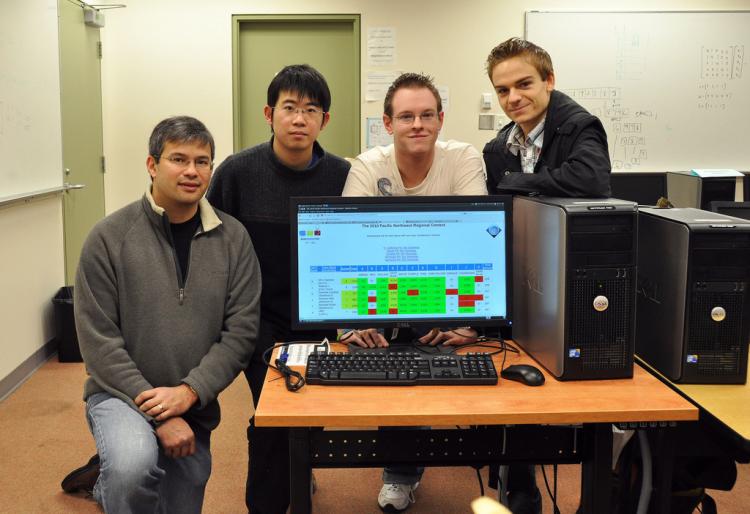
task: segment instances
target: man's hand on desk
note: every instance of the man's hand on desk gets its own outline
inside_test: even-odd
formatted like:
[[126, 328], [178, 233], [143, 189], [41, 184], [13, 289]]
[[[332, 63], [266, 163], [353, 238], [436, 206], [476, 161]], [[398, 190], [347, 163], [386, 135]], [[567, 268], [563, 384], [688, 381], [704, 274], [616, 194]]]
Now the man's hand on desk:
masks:
[[418, 339], [419, 342], [427, 345], [434, 346], [439, 344], [446, 345], [460, 345], [475, 342], [478, 335], [477, 331], [470, 327], [462, 327], [446, 331], [442, 331], [437, 328], [432, 329], [429, 333]]
[[[462, 327], [451, 330], [443, 331], [435, 327], [428, 333], [418, 339], [418, 342], [426, 345], [435, 346], [439, 344], [446, 345], [458, 345], [470, 343], [475, 341], [478, 335], [477, 331], [469, 327]], [[354, 344], [366, 348], [377, 348], [388, 347], [389, 343], [385, 338], [378, 330], [373, 328], [364, 330], [352, 330], [342, 335], [338, 341], [347, 344]]]
[[372, 328], [373, 329], [357, 330], [352, 330], [343, 334], [339, 339], [339, 342], [346, 344], [354, 344], [366, 348], [377, 348], [388, 347], [389, 344], [382, 334], [376, 329]]

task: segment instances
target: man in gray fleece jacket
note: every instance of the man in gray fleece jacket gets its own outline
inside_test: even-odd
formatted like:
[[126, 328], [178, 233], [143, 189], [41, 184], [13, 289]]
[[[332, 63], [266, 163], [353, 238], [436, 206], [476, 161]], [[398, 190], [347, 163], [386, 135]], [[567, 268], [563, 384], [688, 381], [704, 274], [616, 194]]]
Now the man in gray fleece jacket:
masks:
[[212, 208], [203, 197], [213, 170], [214, 138], [199, 120], [183, 116], [166, 119], [158, 124], [151, 135], [146, 164], [153, 183], [142, 198], [107, 217], [96, 225], [84, 244], [76, 279], [74, 304], [79, 343], [89, 376], [85, 386], [86, 413], [100, 459], [100, 472], [92, 493], [106, 512], [157, 512], [200, 513], [205, 487], [211, 470], [210, 433], [219, 423], [220, 415], [217, 396], [247, 365], [256, 341], [261, 287], [259, 266], [247, 232], [237, 220]]

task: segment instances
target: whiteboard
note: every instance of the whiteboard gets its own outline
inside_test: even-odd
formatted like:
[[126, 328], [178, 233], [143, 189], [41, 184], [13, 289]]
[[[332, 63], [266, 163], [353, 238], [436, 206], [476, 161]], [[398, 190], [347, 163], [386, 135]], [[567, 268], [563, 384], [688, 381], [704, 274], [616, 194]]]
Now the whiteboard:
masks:
[[750, 170], [750, 11], [727, 12], [526, 12], [526, 38], [548, 51], [552, 58], [556, 80], [556, 88], [568, 94], [601, 119], [607, 132], [611, 159], [614, 171], [659, 171], [710, 168]]
[[31, 193], [63, 185], [59, 66], [57, 0], [1, 0], [0, 8], [0, 199]]

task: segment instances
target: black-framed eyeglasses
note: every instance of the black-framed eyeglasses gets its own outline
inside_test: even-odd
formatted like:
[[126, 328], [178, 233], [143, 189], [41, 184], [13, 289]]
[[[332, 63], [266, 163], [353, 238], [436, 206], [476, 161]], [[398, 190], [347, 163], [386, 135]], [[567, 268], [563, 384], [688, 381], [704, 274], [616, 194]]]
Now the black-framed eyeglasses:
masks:
[[427, 124], [434, 123], [438, 118], [438, 113], [435, 111], [427, 111], [420, 114], [407, 113], [392, 117], [398, 122], [403, 125], [412, 125], [418, 117], [423, 124]]
[[210, 159], [201, 157], [194, 159], [190, 159], [180, 155], [163, 156], [162, 158], [170, 163], [177, 168], [182, 170], [186, 169], [193, 163], [196, 170], [203, 171], [211, 169], [214, 163]]
[[325, 111], [317, 107], [297, 107], [290, 105], [284, 105], [280, 107], [274, 107], [271, 109], [277, 111], [286, 118], [292, 118], [299, 114], [307, 120], [315, 119], [319, 116], [325, 114]]

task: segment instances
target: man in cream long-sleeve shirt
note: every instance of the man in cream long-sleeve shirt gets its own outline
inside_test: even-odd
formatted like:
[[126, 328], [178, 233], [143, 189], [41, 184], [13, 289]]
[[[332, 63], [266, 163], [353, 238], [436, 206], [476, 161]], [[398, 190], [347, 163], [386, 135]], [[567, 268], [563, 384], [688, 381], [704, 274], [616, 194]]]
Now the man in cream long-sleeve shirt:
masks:
[[[417, 195], [424, 196], [487, 195], [483, 160], [478, 151], [469, 144], [454, 141], [442, 142], [436, 141], [444, 119], [440, 96], [430, 77], [413, 73], [404, 73], [390, 87], [385, 97], [383, 120], [386, 130], [395, 138], [392, 145], [372, 149], [353, 159], [342, 196], [394, 196]], [[387, 466], [383, 473], [383, 485], [378, 497], [379, 506], [386, 512], [399, 512], [407, 509], [415, 500], [414, 493], [422, 477], [423, 468], [414, 466]], [[472, 328], [464, 327], [460, 329], [442, 330], [436, 327], [418, 339], [422, 344], [460, 344], [475, 340], [477, 333]], [[386, 338], [376, 329], [349, 331], [340, 337], [342, 342], [368, 347], [389, 346]]]
[[409, 174], [411, 168], [399, 165], [398, 152], [394, 144], [382, 147], [376, 147], [360, 155], [352, 161], [352, 167], [343, 194], [344, 196], [417, 195], [424, 196], [447, 195], [486, 195], [482, 157], [478, 151], [469, 144], [451, 140], [446, 142], [438, 141], [433, 144], [431, 155], [426, 155], [424, 161], [432, 161], [425, 175], [421, 178], [420, 167], [415, 167], [414, 180]]
[[420, 74], [405, 73], [394, 81], [385, 98], [383, 120], [386, 130], [395, 138], [392, 145], [374, 148], [354, 158], [342, 196], [459, 195], [486, 195], [484, 164], [480, 153], [470, 144], [453, 141], [442, 142], [437, 140], [444, 118], [440, 97], [430, 78]]

